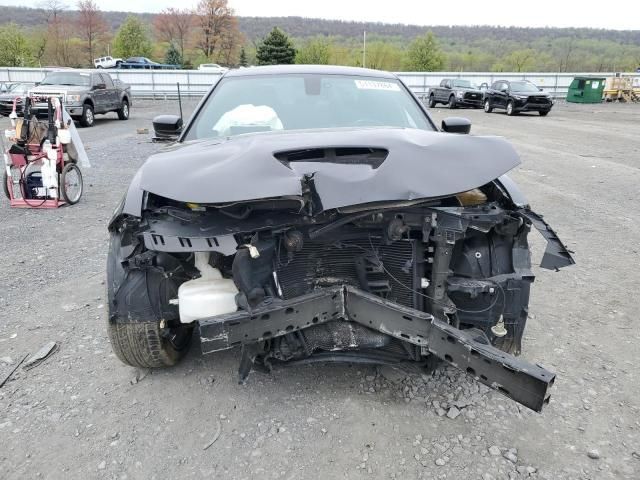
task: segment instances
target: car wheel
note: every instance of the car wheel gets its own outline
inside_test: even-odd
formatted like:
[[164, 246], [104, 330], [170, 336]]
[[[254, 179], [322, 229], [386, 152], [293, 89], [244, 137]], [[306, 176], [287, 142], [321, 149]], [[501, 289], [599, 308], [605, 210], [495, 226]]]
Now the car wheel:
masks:
[[64, 168], [61, 174], [60, 183], [62, 197], [67, 203], [71, 205], [75, 204], [79, 201], [83, 191], [83, 180], [81, 172], [77, 165], [73, 163], [68, 163]]
[[491, 113], [493, 110], [493, 106], [492, 108], [489, 99], [486, 99], [484, 102], [484, 111], [487, 113]]
[[93, 127], [95, 120], [94, 111], [93, 107], [89, 104], [83, 104], [83, 110], [82, 114], [80, 118], [80, 125], [83, 127]]
[[120, 109], [117, 111], [118, 117], [121, 120], [127, 120], [129, 117], [129, 105], [127, 100], [124, 100]]
[[506, 111], [507, 115], [511, 116], [515, 114], [516, 113], [514, 110], [514, 105], [513, 101], [509, 101], [507, 104]]
[[435, 100], [435, 97], [432, 93], [429, 98], [429, 100], [428, 104], [430, 108], [435, 108], [437, 104]]
[[450, 109], [454, 109], [456, 108], [456, 104], [455, 97], [454, 95], [451, 95], [449, 99], [448, 106]]
[[169, 300], [177, 296], [177, 284], [160, 272], [152, 269], [142, 270], [123, 266], [126, 255], [123, 251], [123, 238], [120, 233], [112, 233], [107, 262], [107, 286], [108, 308], [107, 331], [113, 351], [122, 362], [133, 367], [146, 368], [157, 368], [173, 366], [179, 362], [188, 351], [194, 326], [179, 323], [176, 307], [169, 304]]
[[188, 350], [193, 328], [181, 327], [177, 329], [163, 328], [160, 322], [145, 322], [143, 323], [108, 323], [108, 334], [112, 348], [117, 357], [124, 363], [131, 366], [141, 368], [160, 368], [173, 366], [178, 363]]
[[121, 66], [122, 62], [118, 61], [117, 63], [116, 61], [115, 68], [119, 69]]
[[551, 112], [548, 110], [546, 111], [539, 111], [539, 115], [541, 116], [545, 116], [549, 114], [547, 113]]
[[97, 68], [98, 69], [102, 69], [103, 68], [102, 65], [98, 65]]

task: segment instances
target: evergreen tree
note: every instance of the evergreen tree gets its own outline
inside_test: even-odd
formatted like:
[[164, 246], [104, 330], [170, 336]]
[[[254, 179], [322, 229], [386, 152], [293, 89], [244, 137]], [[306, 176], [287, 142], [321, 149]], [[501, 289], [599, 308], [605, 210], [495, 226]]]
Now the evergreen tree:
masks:
[[182, 56], [178, 50], [173, 42], [171, 42], [165, 56], [165, 63], [171, 65], [175, 65], [182, 66], [183, 62]]
[[114, 43], [114, 49], [116, 55], [125, 59], [134, 56], [150, 56], [152, 51], [152, 45], [145, 25], [136, 17], [129, 15], [118, 31]]
[[240, 53], [239, 61], [239, 65], [243, 67], [247, 67], [248, 66], [248, 62], [246, 52], [243, 46]]
[[259, 65], [293, 64], [295, 61], [296, 51], [289, 37], [279, 28], [275, 27], [267, 36], [260, 45], [257, 50], [256, 58]]
[[415, 39], [410, 46], [407, 55], [407, 61], [404, 68], [408, 71], [437, 71], [442, 70], [444, 63], [444, 56], [432, 31], [428, 33]]

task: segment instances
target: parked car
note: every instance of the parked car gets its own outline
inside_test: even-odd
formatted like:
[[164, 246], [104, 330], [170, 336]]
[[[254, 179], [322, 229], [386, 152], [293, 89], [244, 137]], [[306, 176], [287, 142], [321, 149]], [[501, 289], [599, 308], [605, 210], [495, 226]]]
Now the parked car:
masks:
[[227, 72], [229, 69], [213, 63], [209, 63], [207, 64], [203, 64], [199, 65], [198, 70], [200, 71], [204, 71], [212, 73], [218, 73], [222, 74]]
[[36, 84], [33, 83], [14, 83], [9, 85], [8, 89], [3, 93], [0, 94], [0, 116], [8, 116], [13, 110], [14, 100], [19, 99], [16, 103], [16, 112], [18, 115], [22, 115], [23, 105], [23, 99], [31, 88]]
[[183, 129], [180, 117], [167, 114], [154, 119], [155, 131], [178, 136], [172, 149], [150, 156], [138, 171], [109, 223], [110, 243], [107, 266], [108, 311], [107, 326], [112, 348], [122, 362], [139, 368], [171, 366], [186, 354], [193, 331], [197, 328], [203, 353], [242, 347], [239, 376], [243, 382], [253, 367], [269, 368], [287, 362], [335, 361], [433, 366], [439, 358], [537, 412], [547, 400], [555, 374], [518, 358], [527, 317], [530, 285], [533, 280], [527, 236], [533, 224], [549, 241], [541, 267], [553, 269], [574, 263], [571, 256], [542, 217], [534, 213], [507, 172], [521, 163], [515, 149], [501, 137], [462, 135], [470, 132], [470, 121], [456, 117], [444, 119], [440, 130], [421, 103], [395, 74], [361, 68], [295, 65], [231, 70], [207, 94]]
[[[62, 98], [66, 109], [73, 119], [79, 121], [81, 126], [90, 127], [94, 125], [95, 119], [95, 114], [105, 114], [111, 112], [116, 112], [120, 120], [127, 120], [129, 117], [132, 98], [129, 86], [119, 81], [116, 86], [111, 76], [107, 73], [74, 70], [66, 71], [49, 72], [38, 86], [29, 91], [31, 95], [50, 96], [54, 95]], [[46, 101], [34, 104], [33, 111], [38, 115], [46, 115]]]
[[94, 59], [94, 66], [99, 69], [104, 68], [120, 68], [120, 66], [123, 61], [121, 58], [114, 58], [110, 56], [105, 56], [98, 58]]
[[180, 69], [179, 65], [162, 64], [151, 60], [145, 57], [130, 57], [120, 64], [120, 68], [125, 69]]
[[11, 82], [0, 82], [0, 93], [6, 93], [9, 89], [13, 83]]
[[430, 88], [429, 93], [429, 107], [433, 108], [439, 103], [447, 104], [449, 108], [468, 107], [481, 108], [483, 104], [483, 92], [475, 84], [468, 80], [446, 78], [441, 81], [439, 87]]
[[551, 96], [544, 92], [531, 82], [524, 80], [515, 81], [497, 80], [485, 91], [484, 102], [484, 111], [490, 113], [497, 108], [506, 110], [507, 115], [514, 115], [521, 112], [527, 112], [532, 111], [537, 112], [542, 116], [546, 116], [552, 108], [553, 102]]

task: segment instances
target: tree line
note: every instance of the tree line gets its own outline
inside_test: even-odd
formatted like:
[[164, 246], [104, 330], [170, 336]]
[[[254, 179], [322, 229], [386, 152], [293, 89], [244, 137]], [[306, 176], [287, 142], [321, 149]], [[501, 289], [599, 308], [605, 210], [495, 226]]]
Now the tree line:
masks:
[[[2, 7], [5, 24], [0, 27], [0, 65], [23, 66], [46, 66], [51, 65], [81, 67], [90, 66], [94, 58], [108, 54], [119, 57], [143, 56], [188, 68], [209, 62], [232, 66], [274, 63], [305, 63], [363, 66], [387, 70], [430, 71], [438, 70], [459, 71], [630, 71], [640, 66], [640, 31], [621, 31], [573, 28], [463, 27], [426, 27], [326, 20], [291, 17], [265, 18], [236, 16], [225, 0], [202, 0], [192, 9], [168, 8], [158, 14], [125, 14], [121, 12], [101, 12], [95, 0], [80, 0], [70, 9], [60, 0], [47, 0], [43, 8]], [[366, 56], [363, 51], [362, 33], [367, 30]]]

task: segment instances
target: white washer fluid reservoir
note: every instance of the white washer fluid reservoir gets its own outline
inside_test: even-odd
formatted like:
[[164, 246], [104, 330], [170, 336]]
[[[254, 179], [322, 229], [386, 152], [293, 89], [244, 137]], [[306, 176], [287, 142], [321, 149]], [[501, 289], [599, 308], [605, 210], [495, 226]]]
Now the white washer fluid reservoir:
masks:
[[238, 291], [232, 279], [225, 279], [219, 270], [209, 265], [209, 252], [195, 252], [195, 267], [201, 272], [201, 277], [184, 283], [179, 288], [178, 293], [179, 315], [182, 323], [189, 323], [195, 320], [227, 313], [235, 312], [237, 308], [235, 297]]

